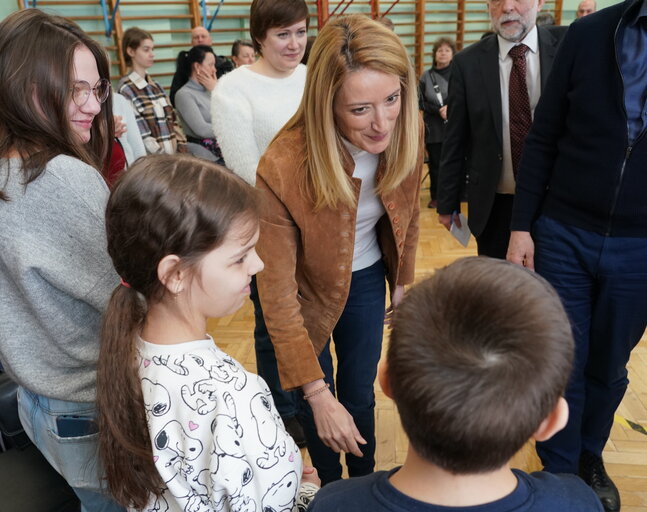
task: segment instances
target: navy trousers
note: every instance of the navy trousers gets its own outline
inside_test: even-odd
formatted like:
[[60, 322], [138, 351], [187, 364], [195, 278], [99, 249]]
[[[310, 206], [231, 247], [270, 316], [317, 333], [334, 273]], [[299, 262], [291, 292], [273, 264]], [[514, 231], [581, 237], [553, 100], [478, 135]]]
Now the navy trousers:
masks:
[[256, 358], [257, 372], [266, 382], [271, 392], [275, 404], [279, 413], [282, 418], [288, 418], [296, 416], [298, 411], [297, 405], [298, 395], [296, 391], [287, 391], [283, 390], [280, 383], [275, 352], [263, 317], [263, 313], [259, 297], [255, 276], [253, 276], [250, 285], [251, 290], [250, 295], [254, 308], [255, 325], [254, 334], [254, 343]]
[[556, 287], [571, 321], [576, 347], [574, 367], [566, 392], [570, 415], [566, 428], [548, 441], [537, 444], [537, 451], [547, 471], [577, 473], [579, 456], [583, 449], [600, 456], [609, 436], [614, 414], [624, 395], [628, 385], [626, 366], [632, 350], [644, 333], [647, 322], [647, 238], [630, 238], [608, 237], [560, 223], [542, 215], [533, 226], [536, 271]]
[[[319, 358], [319, 362], [332, 392], [351, 415], [362, 437], [367, 441], [367, 445], [359, 445], [364, 457], [346, 454], [345, 458], [349, 476], [363, 476], [373, 472], [375, 463], [375, 420], [374, 413], [375, 403], [374, 386], [381, 349], [384, 326], [385, 300], [385, 269], [382, 260], [367, 268], [353, 272], [349, 295], [343, 312], [332, 334], [338, 365], [335, 379], [329, 341]], [[322, 442], [317, 434], [312, 411], [307, 401], [300, 399], [299, 417], [304, 428], [309, 454], [323, 484], [341, 479], [342, 471], [340, 456]]]

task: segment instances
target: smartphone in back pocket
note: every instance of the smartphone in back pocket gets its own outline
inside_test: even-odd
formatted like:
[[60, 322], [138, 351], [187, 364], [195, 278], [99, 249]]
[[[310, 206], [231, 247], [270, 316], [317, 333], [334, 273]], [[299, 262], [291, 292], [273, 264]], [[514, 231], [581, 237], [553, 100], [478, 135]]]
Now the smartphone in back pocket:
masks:
[[56, 417], [58, 436], [62, 438], [77, 437], [87, 436], [98, 432], [98, 424], [94, 418], [85, 416], [69, 415], [61, 415]]

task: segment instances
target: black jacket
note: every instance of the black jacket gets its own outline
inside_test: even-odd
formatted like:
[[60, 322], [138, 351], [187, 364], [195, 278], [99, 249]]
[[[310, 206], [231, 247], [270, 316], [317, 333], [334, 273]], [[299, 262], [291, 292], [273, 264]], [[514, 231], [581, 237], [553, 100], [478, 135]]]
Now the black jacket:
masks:
[[[451, 63], [445, 73], [439, 72], [433, 67], [425, 71], [421, 77], [419, 83], [419, 100], [420, 108], [423, 112], [423, 116], [425, 127], [425, 144], [438, 143], [442, 143], [445, 136], [445, 126], [446, 124], [440, 115], [439, 109], [447, 103], [448, 87], [448, 83], [451, 71]], [[439, 102], [437, 94], [433, 85], [437, 85], [443, 101], [442, 106]]]
[[526, 140], [517, 183], [511, 230], [530, 231], [533, 221], [542, 213], [565, 224], [609, 236], [647, 237], [647, 138], [644, 130], [630, 148], [629, 144], [622, 77], [616, 57], [616, 31], [623, 16], [628, 10], [639, 8], [640, 1], [628, 0], [574, 22], [569, 29], [554, 62], [552, 71], [535, 112], [534, 123]]

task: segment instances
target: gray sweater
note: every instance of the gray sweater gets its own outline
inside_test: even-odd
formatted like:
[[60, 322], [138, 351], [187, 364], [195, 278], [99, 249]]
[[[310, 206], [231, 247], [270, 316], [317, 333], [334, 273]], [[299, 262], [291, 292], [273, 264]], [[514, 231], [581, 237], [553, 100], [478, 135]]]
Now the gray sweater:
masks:
[[99, 345], [100, 318], [112, 290], [119, 282], [106, 249], [104, 215], [108, 192], [105, 182], [95, 169], [72, 157], [60, 155], [50, 161], [42, 175], [27, 186], [23, 186], [19, 159], [0, 159], [0, 184], [6, 183], [4, 190], [10, 201], [0, 201], [0, 354], [0, 360], [12, 378], [33, 392], [57, 399], [89, 403], [95, 399], [96, 367]]
[[189, 136], [196, 138], [214, 138], [213, 129], [211, 123], [211, 93], [204, 87], [190, 78], [187, 83], [179, 89], [175, 97], [175, 106], [185, 132]]

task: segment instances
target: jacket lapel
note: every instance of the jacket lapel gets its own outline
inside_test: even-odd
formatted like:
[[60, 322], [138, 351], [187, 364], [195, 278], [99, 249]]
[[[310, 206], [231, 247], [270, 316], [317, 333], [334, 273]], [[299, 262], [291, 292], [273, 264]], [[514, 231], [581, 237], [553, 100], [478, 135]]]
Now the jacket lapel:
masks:
[[540, 71], [541, 91], [543, 92], [557, 49], [557, 38], [547, 30], [540, 27], [538, 27], [538, 40], [540, 63]]
[[487, 99], [491, 112], [495, 129], [500, 145], [502, 145], [502, 110], [499, 71], [498, 41], [496, 35], [489, 36], [483, 43], [481, 59], [479, 58], [482, 77], [482, 83], [484, 83], [487, 95]]

